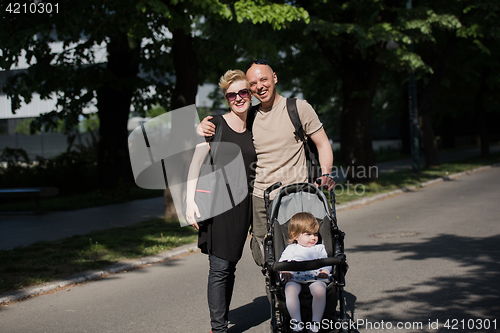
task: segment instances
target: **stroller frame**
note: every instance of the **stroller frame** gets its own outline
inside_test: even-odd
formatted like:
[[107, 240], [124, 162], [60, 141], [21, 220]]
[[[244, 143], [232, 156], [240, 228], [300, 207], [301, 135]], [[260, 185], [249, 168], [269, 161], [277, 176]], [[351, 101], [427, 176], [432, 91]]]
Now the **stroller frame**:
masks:
[[[334, 288], [336, 300], [333, 318], [327, 318], [337, 323], [341, 322], [340, 327], [344, 333], [348, 331], [347, 317], [343, 292], [345, 284], [345, 275], [347, 271], [347, 261], [344, 252], [344, 241], [345, 233], [340, 230], [337, 225], [334, 190], [329, 192], [330, 201], [328, 201], [322, 191], [312, 184], [308, 183], [295, 183], [280, 188], [273, 201], [272, 206], [270, 204], [270, 193], [282, 186], [279, 182], [265, 190], [264, 196], [267, 219], [267, 233], [264, 239], [264, 256], [265, 260], [262, 272], [266, 277], [266, 286], [270, 294], [271, 310], [271, 329], [272, 333], [283, 332], [291, 332], [288, 313], [283, 313], [283, 304], [279, 304], [278, 293], [282, 293], [284, 289], [279, 278], [279, 271], [302, 271], [315, 269], [326, 266], [332, 266], [332, 275], [333, 281], [328, 284], [328, 288]], [[323, 241], [328, 240], [330, 236], [325, 234], [327, 229], [330, 233], [333, 245], [327, 258], [300, 262], [277, 262], [282, 253], [275, 253], [275, 238], [281, 238], [274, 234], [274, 224], [279, 222], [277, 218], [281, 199], [287, 195], [300, 192], [309, 193], [318, 198], [323, 204], [325, 211], [325, 219], [332, 222], [327, 226], [323, 226], [320, 230], [320, 237], [326, 236]], [[337, 302], [340, 306], [337, 312]], [[327, 298], [327, 302], [332, 301]]]

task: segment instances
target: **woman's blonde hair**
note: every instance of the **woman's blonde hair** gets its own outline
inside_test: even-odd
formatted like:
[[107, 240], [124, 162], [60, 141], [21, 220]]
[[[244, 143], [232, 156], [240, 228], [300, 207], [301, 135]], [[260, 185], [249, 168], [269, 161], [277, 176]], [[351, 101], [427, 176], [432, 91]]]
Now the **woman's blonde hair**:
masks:
[[229, 86], [235, 82], [240, 81], [245, 81], [248, 89], [250, 89], [250, 86], [248, 81], [244, 72], [240, 70], [228, 70], [224, 75], [220, 77], [219, 83], [219, 87], [221, 88], [223, 95], [225, 95]]
[[319, 228], [319, 224], [315, 217], [311, 214], [306, 212], [300, 212], [293, 215], [289, 223], [288, 232], [288, 238], [290, 244], [296, 242], [296, 238], [298, 238], [300, 234], [304, 233], [308, 233], [313, 234], [318, 232]]

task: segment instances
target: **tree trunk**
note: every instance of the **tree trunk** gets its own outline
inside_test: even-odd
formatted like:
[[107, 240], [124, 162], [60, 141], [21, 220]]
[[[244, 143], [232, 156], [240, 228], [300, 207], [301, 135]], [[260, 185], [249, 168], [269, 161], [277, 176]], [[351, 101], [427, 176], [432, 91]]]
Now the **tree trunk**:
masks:
[[442, 139], [442, 148], [447, 149], [454, 149], [455, 147], [455, 124], [456, 120], [454, 118], [448, 117], [443, 120], [443, 121], [439, 131]]
[[370, 55], [362, 56], [350, 40], [342, 44], [340, 55], [333, 49], [326, 39], [322, 38], [319, 34], [313, 34], [321, 50], [332, 66], [332, 69], [340, 74], [342, 80], [343, 100], [343, 105], [341, 113], [341, 124], [340, 137], [341, 159], [346, 165], [346, 178], [350, 181], [365, 183], [376, 181], [378, 174], [375, 162], [375, 155], [373, 151], [371, 132], [371, 109], [378, 82], [380, 77], [380, 65], [376, 62], [377, 46], [367, 51]]
[[108, 58], [103, 84], [97, 91], [97, 105], [100, 124], [99, 133], [99, 148], [98, 152], [99, 164], [99, 185], [101, 189], [107, 192], [119, 189], [128, 189], [133, 182], [133, 177], [128, 152], [127, 141], [128, 133], [127, 126], [132, 96], [135, 89], [134, 85], [139, 69], [139, 48], [130, 49], [127, 34], [111, 37], [110, 41], [107, 46]]
[[481, 81], [480, 86], [475, 98], [474, 107], [474, 111], [476, 119], [476, 124], [479, 137], [480, 141], [481, 155], [479, 155], [483, 158], [489, 157], [489, 135], [487, 123], [486, 118], [486, 112], [484, 108], [483, 99], [483, 94], [486, 93], [487, 87], [487, 80], [490, 72], [490, 68], [486, 67], [481, 74]]
[[401, 142], [402, 143], [401, 148], [401, 154], [406, 155], [411, 155], [410, 120], [409, 116], [408, 101], [408, 90], [407, 85], [401, 90], [401, 97], [404, 102], [402, 105], [406, 106], [401, 108], [400, 121], [399, 126], [400, 130]]
[[[193, 38], [182, 29], [173, 30], [173, 42], [172, 51], [176, 77], [176, 85], [173, 94], [171, 104], [171, 109], [175, 110], [195, 103], [198, 85], [198, 64], [196, 54], [193, 45]], [[173, 202], [172, 195], [168, 187], [164, 193], [165, 219], [177, 218]], [[172, 135], [175, 135], [175, 128], [186, 128], [182, 126], [175, 126], [176, 119], [172, 119]], [[175, 177], [175, 175], [171, 175], [168, 177]], [[181, 196], [184, 197], [184, 193], [182, 193]]]
[[341, 114], [341, 152], [342, 158], [347, 167], [347, 179], [354, 182], [360, 182], [364, 183], [376, 181], [377, 173], [371, 135], [371, 113], [373, 100], [378, 82], [380, 77], [380, 65], [376, 62], [374, 54], [364, 57], [356, 51], [353, 45], [344, 45], [342, 52], [342, 62], [340, 74], [342, 79], [343, 101], [343, 106]]
[[193, 41], [192, 37], [181, 29], [178, 29], [173, 32], [173, 44], [172, 49], [176, 78], [176, 85], [173, 93], [171, 106], [173, 110], [189, 105], [194, 104], [196, 99], [198, 83], [198, 64], [195, 51], [193, 45]]
[[424, 153], [427, 167], [436, 167], [440, 165], [438, 149], [433, 127], [431, 111], [432, 109], [432, 102], [436, 92], [444, 76], [444, 74], [448, 61], [455, 51], [457, 43], [457, 38], [455, 33], [452, 33], [448, 39], [443, 52], [434, 69], [434, 73], [431, 77], [427, 85], [424, 90], [421, 106], [419, 113], [419, 119]]

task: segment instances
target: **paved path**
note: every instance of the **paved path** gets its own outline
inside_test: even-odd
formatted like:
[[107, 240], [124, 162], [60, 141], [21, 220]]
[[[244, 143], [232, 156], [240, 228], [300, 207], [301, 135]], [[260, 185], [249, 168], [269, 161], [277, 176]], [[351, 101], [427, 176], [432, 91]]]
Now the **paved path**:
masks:
[[18, 246], [26, 246], [41, 241], [50, 241], [87, 233], [91, 231], [126, 226], [141, 222], [150, 219], [164, 216], [164, 210], [163, 197], [140, 200], [124, 203], [91, 208], [66, 212], [50, 212], [40, 215], [0, 215], [0, 249], [11, 249]]
[[[120, 204], [111, 205], [67, 212], [51, 212], [41, 215], [0, 215], [0, 249], [11, 249], [18, 246], [25, 246], [40, 241], [49, 241], [86, 233], [97, 230], [130, 225], [152, 218], [163, 216], [163, 198], [158, 198], [141, 200]], [[479, 156], [479, 149], [470, 149], [466, 150], [443, 153], [440, 156], [442, 162], [456, 160], [470, 157]], [[411, 167], [411, 159], [386, 162], [378, 164], [380, 173], [395, 171]], [[500, 146], [491, 146], [491, 153], [500, 151]], [[342, 177], [336, 181], [341, 181]]]
[[[348, 257], [350, 268], [346, 278], [346, 292], [349, 315], [357, 325], [358, 332], [444, 332], [443, 325], [447, 320], [456, 320], [459, 325], [473, 318], [475, 324], [495, 321], [496, 329], [482, 330], [456, 329], [445, 332], [499, 332], [500, 294], [500, 253], [498, 246], [500, 239], [500, 167], [488, 170], [407, 193], [385, 200], [338, 213], [339, 225], [347, 235], [345, 251]], [[2, 333], [42, 333], [101, 332], [131, 333], [174, 332], [197, 333], [210, 331], [206, 299], [207, 257], [199, 252], [126, 273], [116, 275], [0, 308], [0, 325]], [[238, 265], [235, 290], [230, 313], [231, 332], [267, 333], [269, 325], [269, 311], [263, 286], [263, 277], [253, 262], [246, 245], [243, 258]], [[413, 328], [405, 330], [395, 330], [398, 322]], [[383, 324], [391, 323], [393, 330], [376, 328]], [[370, 322], [374, 329], [365, 329]]]

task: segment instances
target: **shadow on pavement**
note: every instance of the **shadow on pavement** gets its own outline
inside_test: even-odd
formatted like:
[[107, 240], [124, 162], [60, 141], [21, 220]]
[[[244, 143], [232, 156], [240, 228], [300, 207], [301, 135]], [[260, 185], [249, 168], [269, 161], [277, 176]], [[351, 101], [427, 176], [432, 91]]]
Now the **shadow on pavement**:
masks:
[[254, 299], [252, 303], [246, 304], [238, 308], [231, 310], [229, 314], [230, 321], [235, 323], [235, 325], [231, 327], [229, 331], [234, 333], [239, 332], [243, 332], [249, 330], [250, 328], [258, 326], [270, 318], [269, 302], [266, 296], [261, 296]]
[[[445, 275], [428, 279], [415, 284], [410, 284], [404, 288], [396, 288], [385, 292], [386, 297], [376, 301], [364, 302], [357, 301], [357, 309], [382, 309], [386, 306], [390, 307], [395, 304], [411, 302], [412, 306], [405, 309], [406, 314], [413, 317], [416, 321], [431, 317], [440, 321], [454, 318], [467, 320], [480, 318], [494, 320], [500, 312], [500, 250], [498, 246], [500, 242], [500, 234], [488, 237], [467, 237], [448, 234], [442, 234], [435, 237], [426, 239], [420, 243], [387, 243], [376, 245], [357, 246], [349, 251], [350, 253], [359, 252], [387, 252], [401, 254], [400, 260], [408, 260], [419, 261], [431, 259], [443, 259], [458, 263], [460, 267], [468, 268], [468, 272], [457, 272], [456, 276]], [[385, 315], [384, 320], [397, 320], [391, 313], [387, 312], [379, 315]], [[422, 291], [421, 286], [429, 286], [428, 291]]]

